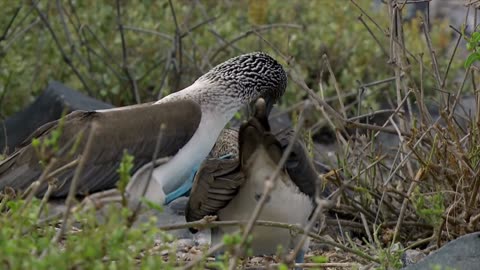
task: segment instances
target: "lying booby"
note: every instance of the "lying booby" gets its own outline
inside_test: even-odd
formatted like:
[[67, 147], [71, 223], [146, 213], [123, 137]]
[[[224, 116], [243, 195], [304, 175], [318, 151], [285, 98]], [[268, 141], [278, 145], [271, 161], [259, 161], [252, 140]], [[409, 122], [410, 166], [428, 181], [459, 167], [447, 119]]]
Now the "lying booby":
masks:
[[[256, 105], [255, 116], [241, 126], [238, 137], [239, 156], [228, 159], [220, 159], [216, 157], [206, 159], [196, 174], [185, 213], [188, 222], [199, 220], [208, 215], [216, 215], [219, 220], [230, 220], [245, 221], [249, 219], [264, 190], [264, 182], [274, 171], [284, 151], [293, 135], [291, 131], [284, 130], [275, 136], [271, 133], [267, 117], [268, 113], [261, 100]], [[298, 139], [294, 144], [292, 150], [271, 194], [258, 219], [302, 225], [307, 223], [316, 205], [314, 198], [318, 176], [303, 144]], [[292, 236], [289, 230], [278, 228], [256, 226], [252, 232], [253, 236], [251, 247], [255, 255], [271, 255], [276, 253], [277, 246], [281, 245], [285, 248], [296, 246], [302, 235]], [[212, 230], [212, 245], [221, 242], [223, 233], [232, 233], [237, 229], [229, 226]], [[302, 262], [304, 253], [309, 244], [307, 240], [295, 261]], [[196, 233], [196, 228], [190, 230]]]
[[[76, 153], [68, 156], [69, 148], [57, 157], [58, 161], [51, 170], [52, 171], [72, 161], [82, 153], [90, 127], [95, 124], [96, 128], [93, 137], [93, 146], [82, 172], [77, 191], [80, 194], [87, 194], [115, 187], [118, 176], [116, 172], [124, 150], [135, 156], [133, 172], [138, 171], [143, 166], [151, 163], [157, 140], [160, 136], [157, 158], [172, 157], [169, 161], [155, 168], [150, 182], [148, 177], [138, 177], [134, 187], [129, 188], [129, 196], [142, 196], [143, 186], [149, 183], [146, 195], [147, 199], [161, 203], [165, 202], [166, 195], [176, 191], [191, 176], [192, 172], [210, 152], [223, 128], [240, 108], [261, 97], [266, 98], [268, 111], [284, 93], [287, 81], [286, 73], [278, 62], [265, 53], [258, 52], [238, 56], [218, 65], [196, 80], [191, 86], [165, 97], [157, 102], [112, 109], [92, 111], [77, 111], [67, 115], [65, 119], [46, 124], [33, 133], [20, 149], [0, 163], [0, 191], [9, 186], [18, 189], [25, 189], [40, 176], [43, 169], [33, 147], [30, 142], [34, 137], [44, 141], [58, 126], [62, 126], [62, 133], [59, 140], [60, 149], [69, 144], [73, 144], [78, 133], [84, 135], [79, 141]], [[66, 196], [75, 169], [62, 171], [57, 177], [63, 185], [51, 194], [55, 197]], [[40, 190], [39, 194], [45, 193], [46, 188], [45, 184]]]

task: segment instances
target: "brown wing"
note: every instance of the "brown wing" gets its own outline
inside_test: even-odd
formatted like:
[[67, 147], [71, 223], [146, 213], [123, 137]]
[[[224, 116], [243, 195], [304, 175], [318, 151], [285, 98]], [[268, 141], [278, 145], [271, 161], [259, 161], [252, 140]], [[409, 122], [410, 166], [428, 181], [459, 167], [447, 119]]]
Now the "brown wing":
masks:
[[238, 158], [221, 160], [217, 159], [211, 159], [205, 160], [195, 176], [194, 182], [186, 209], [186, 220], [189, 222], [199, 220], [208, 215], [215, 215], [218, 211], [226, 206], [237, 194], [240, 186], [244, 183], [245, 179], [243, 172], [240, 170]]
[[[301, 192], [313, 199], [315, 195], [316, 186], [316, 182], [318, 178], [318, 174], [309, 155], [303, 142], [299, 139], [296, 139], [285, 165], [285, 168], [289, 175], [292, 182], [296, 184]], [[280, 143], [283, 150], [287, 147], [293, 135], [293, 129], [285, 129], [276, 134], [276, 137]]]
[[[201, 111], [198, 104], [188, 99], [159, 104], [145, 104], [92, 112], [76, 111], [66, 116], [59, 142], [60, 148], [66, 149], [58, 157], [59, 161], [52, 171], [73, 160], [82, 153], [91, 125], [95, 123], [96, 127], [89, 159], [86, 163], [80, 180], [78, 194], [86, 194], [114, 187], [117, 180], [117, 169], [123, 154], [124, 149], [135, 157], [132, 173], [151, 160], [159, 133], [161, 124], [165, 124], [165, 128], [162, 132], [159, 150], [157, 158], [173, 155], [188, 142], [195, 132], [201, 119]], [[32, 138], [38, 138], [45, 141], [59, 125], [59, 120], [40, 127], [21, 148], [0, 164], [0, 191], [7, 186], [17, 189], [25, 189], [40, 176], [42, 169], [34, 149], [30, 143]], [[61, 197], [67, 194], [74, 169], [70, 169], [58, 175], [59, 182], [66, 183], [52, 195], [55, 197]], [[78, 145], [78, 149], [72, 157], [67, 154], [78, 135], [82, 135]], [[47, 187], [43, 186], [39, 194], [44, 192]]]

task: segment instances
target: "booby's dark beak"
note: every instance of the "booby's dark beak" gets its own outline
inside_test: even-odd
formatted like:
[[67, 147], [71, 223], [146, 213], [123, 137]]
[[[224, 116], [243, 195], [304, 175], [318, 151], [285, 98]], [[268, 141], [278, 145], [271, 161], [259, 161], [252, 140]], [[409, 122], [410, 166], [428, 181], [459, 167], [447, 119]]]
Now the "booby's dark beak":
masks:
[[272, 109], [275, 103], [276, 103], [274, 99], [266, 97], [267, 98], [262, 98], [264, 99], [266, 104], [265, 108], [266, 110], [266, 114], [267, 116], [270, 115]]
[[265, 101], [265, 105], [264, 109], [266, 110], [265, 116], [266, 115], [268, 119], [268, 117], [270, 114], [276, 101], [277, 100], [267, 97], [260, 97], [260, 98], [250, 103], [248, 107], [248, 118], [252, 117], [257, 109], [257, 105], [256, 105], [259, 99], [263, 99], [264, 103]]

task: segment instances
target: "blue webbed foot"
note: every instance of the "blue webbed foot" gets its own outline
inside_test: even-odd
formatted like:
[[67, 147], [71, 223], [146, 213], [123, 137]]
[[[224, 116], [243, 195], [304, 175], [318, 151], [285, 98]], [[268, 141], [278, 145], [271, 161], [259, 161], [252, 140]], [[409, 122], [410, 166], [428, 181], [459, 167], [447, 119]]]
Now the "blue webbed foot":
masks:
[[[187, 180], [179, 187], [175, 190], [167, 194], [165, 200], [164, 204], [166, 205], [180, 197], [184, 196], [188, 196], [193, 185], [193, 181], [196, 174], [200, 166], [200, 164], [193, 168], [191, 173]], [[219, 157], [219, 159], [227, 159], [232, 157], [234, 155], [230, 154], [226, 154], [226, 155]]]

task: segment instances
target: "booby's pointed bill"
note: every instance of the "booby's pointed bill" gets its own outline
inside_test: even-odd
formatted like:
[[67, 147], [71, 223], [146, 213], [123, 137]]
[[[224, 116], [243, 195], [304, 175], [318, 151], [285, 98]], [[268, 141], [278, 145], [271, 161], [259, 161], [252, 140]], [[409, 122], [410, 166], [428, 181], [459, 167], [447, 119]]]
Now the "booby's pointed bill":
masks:
[[[96, 122], [96, 129], [90, 154], [91, 159], [87, 159], [78, 188], [78, 194], [86, 194], [114, 187], [118, 177], [117, 170], [125, 148], [134, 158], [134, 171], [151, 161], [159, 133], [161, 124], [166, 127], [162, 130], [159, 150], [157, 154], [158, 158], [175, 155], [189, 140], [197, 129], [202, 115], [200, 105], [190, 100], [175, 100], [167, 103], [157, 104], [151, 103], [97, 111], [75, 111], [65, 117], [59, 143], [60, 149], [74, 139], [78, 134], [84, 132], [76, 154], [68, 157], [68, 152], [57, 158], [59, 160], [51, 171], [57, 169], [78, 157], [83, 151], [88, 133], [88, 128]], [[37, 155], [30, 142], [35, 137], [42, 141], [49, 137], [58, 126], [59, 121], [55, 121], [41, 127], [25, 141], [21, 149], [0, 163], [0, 191], [8, 186], [22, 190], [26, 188], [41, 175], [42, 169]], [[57, 176], [60, 183], [66, 182], [61, 188], [53, 192], [52, 197], [61, 197], [67, 194], [74, 170], [68, 170]], [[39, 190], [41, 195], [46, 189], [46, 185]]]

